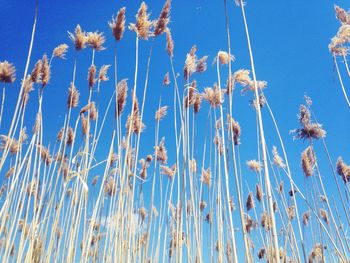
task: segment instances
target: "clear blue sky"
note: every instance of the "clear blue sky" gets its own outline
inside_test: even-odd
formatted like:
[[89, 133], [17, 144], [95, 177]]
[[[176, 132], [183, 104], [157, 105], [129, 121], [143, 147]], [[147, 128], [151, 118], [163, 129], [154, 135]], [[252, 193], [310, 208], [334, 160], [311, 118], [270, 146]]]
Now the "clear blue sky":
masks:
[[[288, 131], [298, 127], [297, 114], [305, 93], [313, 99], [313, 109], [327, 133], [327, 141], [334, 163], [338, 155], [343, 155], [346, 162], [350, 163], [349, 110], [343, 97], [328, 48], [329, 41], [337, 31], [339, 24], [334, 15], [334, 3], [346, 9], [350, 7], [348, 1], [326, 1], [312, 0], [308, 1], [248, 0], [246, 8], [256, 66], [257, 78], [268, 82], [268, 87], [265, 92], [279, 124], [285, 142], [293, 173], [298, 183], [303, 184], [303, 175], [300, 166], [300, 153], [307, 144], [294, 140]], [[136, 21], [134, 17], [141, 1], [94, 1], [90, 0], [82, 1], [39, 1], [39, 16], [30, 69], [45, 51], [50, 55], [54, 47], [61, 43], [71, 44], [66, 31], [73, 31], [78, 22], [85, 31], [103, 31], [107, 37], [106, 50], [96, 54], [96, 65], [113, 64], [113, 50], [114, 42], [107, 23], [120, 7], [126, 6], [127, 23]], [[194, 43], [198, 46], [197, 56], [209, 55], [207, 73], [196, 77], [201, 90], [217, 81], [215, 68], [211, 64], [218, 50], [227, 50], [224, 9], [223, 1], [197, 0], [190, 1], [180, 0], [173, 0], [171, 14], [171, 27], [175, 43], [175, 70], [181, 73], [186, 54]], [[22, 0], [0, 0], [1, 33], [0, 50], [0, 61], [7, 60], [15, 64], [17, 71], [17, 82], [7, 89], [8, 98], [5, 110], [5, 127], [8, 126], [17, 97], [26, 59], [32, 26], [34, 9], [34, 1]], [[145, 153], [152, 151], [153, 144], [153, 115], [158, 105], [161, 82], [166, 71], [171, 71], [165, 48], [165, 36], [154, 40], [140, 42], [140, 84], [143, 88], [143, 80], [149, 47], [153, 47], [145, 121], [147, 128], [144, 136], [152, 140], [144, 140]], [[51, 83], [45, 91], [44, 112], [44, 124], [46, 119], [46, 142], [53, 141], [63, 122], [67, 88], [71, 80], [73, 61], [73, 49], [71, 45], [66, 60], [53, 62]], [[241, 160], [256, 159], [256, 134], [254, 113], [248, 105], [252, 95], [242, 96], [236, 91], [235, 106], [235, 117], [242, 125], [242, 135]], [[232, 69], [245, 68], [250, 69], [249, 59], [240, 9], [232, 1], [228, 1], [232, 53], [237, 57]], [[127, 31], [123, 39], [118, 46], [119, 78], [129, 78], [131, 86], [134, 69], [134, 32]], [[87, 49], [79, 53], [77, 85], [82, 94], [82, 101], [86, 101], [87, 91], [86, 76], [91, 57], [91, 50]], [[279, 145], [267, 113], [265, 113], [267, 139], [270, 149], [273, 144]], [[164, 1], [147, 1], [152, 19], [156, 19]], [[329, 193], [333, 190], [332, 178], [327, 163], [321, 163], [325, 184], [329, 186]], [[113, 89], [112, 71], [110, 71], [111, 80], [102, 86], [107, 100]], [[166, 101], [172, 97], [172, 89], [162, 91]], [[207, 114], [207, 108], [200, 113], [199, 121], [205, 121]], [[35, 106], [29, 108], [28, 117], [34, 120]], [[171, 124], [171, 117], [168, 122], [164, 120], [164, 129], [161, 135], [166, 134], [166, 127]], [[350, 93], [350, 81], [344, 81]], [[323, 154], [320, 160], [325, 160]], [[32, 98], [36, 97], [32, 92]]]

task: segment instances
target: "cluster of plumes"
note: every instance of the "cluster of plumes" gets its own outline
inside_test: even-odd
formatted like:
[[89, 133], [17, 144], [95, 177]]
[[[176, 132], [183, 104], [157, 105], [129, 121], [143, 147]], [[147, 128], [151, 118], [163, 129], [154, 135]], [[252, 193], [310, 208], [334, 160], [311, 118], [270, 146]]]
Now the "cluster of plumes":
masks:
[[[250, 71], [245, 69], [240, 69], [236, 71], [228, 78], [227, 82], [226, 89], [227, 94], [229, 94], [233, 91], [235, 83], [238, 83], [244, 88], [240, 91], [243, 93], [249, 90], [254, 92], [255, 88], [255, 82], [251, 79], [250, 75]], [[267, 87], [267, 82], [265, 81], [261, 81], [257, 80], [256, 83], [256, 87], [258, 90], [262, 90]], [[259, 104], [255, 101], [253, 101], [253, 105], [255, 106], [260, 105], [260, 107], [263, 107], [266, 101], [265, 100], [264, 96], [261, 94], [259, 97]]]
[[255, 172], [259, 173], [261, 170], [262, 165], [259, 161], [253, 160], [248, 160], [246, 163], [249, 169]]
[[291, 133], [294, 133], [296, 139], [317, 139], [324, 138], [326, 135], [326, 131], [322, 129], [322, 125], [318, 123], [314, 123], [311, 121], [311, 117], [310, 112], [306, 106], [301, 104], [300, 108], [300, 112], [298, 116], [300, 124], [301, 124], [301, 128], [296, 129], [291, 131]]
[[345, 56], [349, 53], [349, 49], [348, 45], [350, 41], [350, 13], [338, 6], [335, 6], [335, 9], [336, 17], [341, 23], [341, 24], [336, 35], [331, 39], [331, 42], [328, 47], [329, 47], [330, 52], [334, 54], [334, 55]]
[[144, 158], [143, 158], [139, 160], [139, 164], [141, 165], [140, 173], [140, 177], [144, 180], [146, 180], [147, 176], [147, 170], [150, 164], [153, 159], [152, 155], [148, 155], [145, 160]]
[[136, 94], [133, 94], [133, 102], [132, 104], [133, 106], [131, 114], [129, 115], [128, 116], [126, 124], [126, 128], [129, 134], [129, 131], [138, 135], [142, 132], [145, 127], [145, 126], [141, 119], [139, 108], [139, 104], [137, 99]]
[[159, 121], [163, 119], [166, 116], [167, 112], [168, 106], [163, 106], [161, 107], [156, 111], [155, 116], [155, 120]]
[[51, 74], [50, 69], [50, 67], [47, 56], [45, 53], [42, 58], [43, 59], [38, 60], [35, 65], [30, 75], [32, 83], [37, 83], [37, 84], [41, 83], [43, 87], [47, 85], [50, 79]]
[[7, 61], [2, 61], [4, 62], [0, 62], [0, 82], [7, 83], [12, 83], [15, 81], [16, 77], [16, 70], [12, 63], [10, 63]]
[[126, 8], [124, 7], [118, 11], [116, 18], [113, 18], [112, 16], [112, 21], [108, 23], [112, 31], [113, 36], [114, 36], [116, 41], [120, 41], [122, 39], [124, 31], [125, 31], [125, 14]]
[[337, 171], [337, 172], [341, 177], [343, 179], [344, 183], [348, 183], [350, 180], [350, 165], [348, 165], [343, 161], [342, 157], [338, 157], [336, 165]]
[[78, 24], [75, 29], [75, 33], [68, 32], [68, 36], [74, 44], [76, 52], [77, 51], [84, 49], [87, 45], [94, 49], [94, 50], [99, 51], [104, 50], [103, 44], [104, 44], [106, 39], [105, 38], [102, 32], [97, 32], [99, 31], [93, 32], [85, 32], [82, 30], [80, 25]]
[[211, 171], [210, 167], [206, 169], [202, 168], [201, 182], [209, 187], [211, 186]]
[[273, 164], [281, 168], [286, 168], [286, 164], [284, 162], [282, 158], [279, 154], [277, 150], [276, 146], [273, 146], [272, 150], [273, 158]]
[[329, 218], [328, 213], [327, 211], [321, 208], [319, 210], [319, 214], [322, 220], [327, 224], [331, 223], [330, 222]]
[[215, 82], [212, 89], [212, 87], [208, 87], [204, 89], [204, 91], [202, 95], [202, 98], [207, 101], [208, 101], [211, 107], [216, 108], [222, 105], [224, 99], [224, 95], [226, 91], [224, 89], [220, 89], [216, 83]]
[[178, 165], [174, 164], [170, 167], [165, 165], [161, 165], [160, 168], [161, 169], [160, 173], [167, 176], [170, 179], [174, 178], [176, 172], [177, 166]]
[[65, 59], [65, 55], [66, 55], [68, 49], [68, 45], [64, 43], [59, 45], [53, 50], [52, 57], [56, 57], [58, 58]]
[[194, 45], [186, 56], [186, 58], [184, 68], [184, 76], [185, 80], [188, 80], [191, 75], [196, 72], [200, 72], [199, 73], [206, 71], [207, 67], [207, 60], [208, 56], [203, 56], [202, 58], [198, 59], [196, 53], [197, 49], [198, 48]]
[[167, 163], [168, 158], [167, 151], [165, 145], [165, 138], [163, 137], [157, 146], [153, 147], [155, 148], [155, 152], [154, 155], [156, 159], [157, 162], [159, 162], [164, 165], [165, 164]]
[[238, 145], [240, 144], [241, 128], [238, 122], [234, 120], [233, 116], [227, 115], [227, 126], [229, 135], [229, 139], [233, 138], [234, 145]]
[[71, 82], [70, 87], [68, 89], [67, 106], [68, 109], [74, 108], [78, 106], [79, 102], [80, 93], [79, 92], [75, 86], [73, 82]]
[[127, 79], [123, 79], [118, 83], [116, 88], [117, 98], [117, 103], [115, 111], [115, 116], [118, 117], [120, 116], [123, 111], [126, 104], [127, 92], [128, 90]]
[[188, 92], [184, 99], [184, 102], [185, 108], [188, 108], [192, 106], [195, 114], [199, 112], [201, 105], [202, 100], [202, 96], [200, 94], [197, 89], [197, 83], [194, 79], [188, 87]]
[[110, 66], [111, 65], [105, 65], [101, 66], [101, 67], [98, 74], [98, 78], [96, 78], [96, 67], [93, 63], [89, 68], [88, 73], [88, 79], [87, 77], [89, 89], [92, 89], [94, 86], [97, 80], [100, 82], [103, 81], [107, 81], [108, 79], [107, 72]]
[[301, 158], [301, 165], [303, 170], [306, 177], [312, 176], [313, 175], [313, 171], [315, 164], [315, 158], [313, 150], [309, 145], [302, 153]]

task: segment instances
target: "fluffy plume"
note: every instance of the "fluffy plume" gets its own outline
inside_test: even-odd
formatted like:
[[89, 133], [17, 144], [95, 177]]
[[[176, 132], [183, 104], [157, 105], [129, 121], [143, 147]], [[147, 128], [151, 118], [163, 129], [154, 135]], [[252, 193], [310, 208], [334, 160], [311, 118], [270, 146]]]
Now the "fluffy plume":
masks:
[[108, 81], [109, 79], [107, 75], [107, 72], [110, 67], [110, 65], [103, 65], [100, 69], [99, 73], [99, 77], [98, 77], [100, 81]]
[[24, 107], [27, 103], [29, 99], [29, 93], [34, 90], [33, 88], [33, 84], [34, 84], [30, 75], [29, 74], [25, 80], [23, 80], [23, 86], [22, 103]]
[[233, 119], [234, 118], [229, 115], [227, 115], [227, 123], [229, 134], [230, 135], [229, 138], [231, 138], [231, 134], [233, 136], [233, 140], [235, 145], [236, 145], [240, 144], [240, 140], [241, 130], [239, 123]]
[[196, 70], [197, 61], [197, 57], [195, 53], [196, 53], [197, 47], [194, 45], [191, 49], [189, 53], [186, 56], [185, 64], [184, 69], [184, 78], [187, 80]]
[[128, 117], [127, 119], [126, 128], [128, 132], [130, 131], [136, 134], [140, 134], [143, 130], [145, 127], [144, 123], [142, 122], [139, 110], [139, 104], [136, 95], [131, 96], [136, 100], [133, 103], [133, 108], [131, 113]]
[[326, 136], [326, 131], [322, 129], [322, 125], [321, 125], [317, 123], [312, 123], [310, 117], [310, 113], [306, 106], [302, 105], [300, 107], [300, 111], [299, 116], [298, 114], [300, 125], [301, 123], [301, 128], [295, 129], [290, 132], [295, 133], [295, 138], [300, 139], [318, 139], [322, 138]]
[[69, 88], [68, 90], [67, 107], [70, 108], [74, 108], [78, 106], [80, 94], [73, 83], [71, 83]]
[[302, 153], [301, 160], [301, 165], [305, 175], [308, 177], [312, 175], [313, 174], [313, 170], [315, 163], [314, 154], [312, 149], [309, 145]]
[[146, 6], [145, 2], [142, 2], [140, 7], [136, 16], [136, 24], [130, 24], [130, 29], [136, 32], [137, 33], [137, 37], [147, 40], [150, 35], [151, 35], [150, 30], [150, 29], [152, 25], [152, 21], [149, 20], [149, 15], [147, 12], [147, 4]]
[[170, 15], [171, 4], [171, 0], [166, 0], [166, 1], [159, 16], [159, 17], [155, 23], [154, 31], [154, 35], [157, 36], [163, 33], [167, 28], [168, 22], [169, 24], [170, 19], [169, 15]]
[[214, 60], [214, 61], [219, 60], [220, 64], [225, 65], [223, 64], [228, 64], [230, 60], [231, 61], [234, 61], [234, 56], [229, 54], [225, 51], [219, 51], [217, 55]]
[[68, 127], [67, 134], [66, 142], [68, 146], [71, 146], [74, 140], [74, 132], [72, 128], [73, 127]]
[[259, 184], [256, 184], [256, 199], [260, 202], [261, 202], [263, 197], [263, 193], [261, 188]]
[[171, 83], [170, 82], [169, 72], [167, 72], [164, 76], [162, 84], [164, 85], [162, 86], [167, 86]]
[[119, 117], [123, 111], [126, 103], [127, 93], [128, 88], [127, 83], [127, 79], [123, 79], [118, 83], [116, 88], [117, 90], [117, 103], [116, 112], [116, 116]]
[[335, 4], [335, 9], [336, 17], [341, 23], [346, 24], [350, 24], [350, 16], [349, 12], [347, 12], [342, 8], [336, 5]]
[[211, 106], [211, 107], [215, 108], [219, 106], [223, 103], [225, 90], [220, 90], [216, 83], [215, 83], [213, 87], [214, 88], [208, 87], [204, 89], [204, 93], [202, 94], [202, 98], [207, 101], [208, 101]]
[[120, 41], [122, 39], [125, 28], [125, 14], [126, 8], [124, 7], [118, 11], [117, 16], [115, 19], [113, 17], [111, 22], [109, 22], [109, 25], [111, 29], [116, 41]]
[[16, 73], [15, 67], [14, 67], [12, 63], [10, 63], [7, 61], [2, 61], [4, 62], [0, 62], [0, 82], [8, 83], [12, 83], [15, 81], [16, 77], [15, 73]]
[[50, 79], [51, 71], [50, 73], [50, 68], [47, 56], [45, 53], [42, 58], [41, 76], [41, 81], [43, 86], [46, 86], [48, 83]]
[[165, 149], [165, 141], [164, 136], [159, 143], [159, 145], [154, 147], [155, 149], [155, 156], [156, 160], [162, 164], [166, 164], [168, 159], [166, 147]]
[[172, 57], [173, 57], [174, 53], [174, 43], [170, 30], [166, 30], [166, 50], [169, 56]]
[[319, 210], [319, 214], [321, 218], [326, 224], [329, 224], [330, 223], [328, 213], [327, 211], [321, 208]]
[[282, 168], [286, 168], [286, 164], [284, 163], [282, 158], [280, 156], [277, 150], [276, 146], [273, 146], [272, 150], [273, 156], [273, 163], [277, 166]]
[[76, 50], [78, 51], [85, 48], [86, 42], [86, 36], [85, 32], [83, 32], [79, 24], [78, 24], [75, 29], [75, 34], [68, 32], [69, 37], [74, 44]]
[[261, 171], [261, 167], [262, 167], [261, 163], [255, 160], [250, 160], [246, 162], [247, 165], [249, 169], [256, 172], [260, 172]]
[[240, 84], [244, 87], [250, 84], [252, 81], [249, 75], [250, 75], [250, 70], [240, 69], [235, 72], [234, 71], [233, 78], [234, 82], [238, 82]]
[[41, 79], [42, 64], [42, 60], [40, 58], [36, 63], [31, 73], [31, 78], [32, 82], [36, 83], [40, 83]]
[[89, 46], [97, 51], [100, 51], [105, 49], [105, 47], [103, 47], [103, 45], [105, 42], [105, 38], [102, 32], [95, 31], [97, 32], [88, 32], [86, 38], [87, 43]]
[[96, 82], [96, 69], [95, 65], [92, 64], [89, 68], [88, 73], [88, 84], [90, 89], [92, 89]]
[[162, 120], [166, 115], [167, 113], [168, 106], [162, 106], [164, 107], [160, 107], [156, 112], [155, 115], [155, 119], [158, 121]]
[[65, 59], [65, 56], [68, 49], [68, 45], [66, 44], [60, 44], [60, 45], [56, 47], [53, 51], [53, 52], [52, 56], [55, 57], [62, 58], [60, 59]]
[[248, 195], [246, 202], [246, 207], [247, 211], [250, 211], [253, 207], [254, 209], [254, 204], [255, 206], [254, 201], [253, 194], [251, 191]]
[[163, 165], [160, 166], [161, 172], [161, 174], [163, 174], [167, 176], [168, 176], [169, 179], [171, 179], [175, 176], [176, 170], [176, 164], [175, 164], [171, 167]]
[[305, 212], [304, 212], [302, 217], [302, 221], [305, 226], [307, 226], [310, 219], [310, 213], [311, 212], [307, 211]]
[[348, 183], [350, 180], [350, 165], [348, 165], [343, 161], [342, 157], [338, 157], [337, 163], [336, 164], [337, 172], [341, 177], [343, 179], [344, 183]]
[[211, 169], [209, 168], [206, 169], [202, 168], [202, 171], [201, 182], [205, 184], [209, 187], [211, 186]]

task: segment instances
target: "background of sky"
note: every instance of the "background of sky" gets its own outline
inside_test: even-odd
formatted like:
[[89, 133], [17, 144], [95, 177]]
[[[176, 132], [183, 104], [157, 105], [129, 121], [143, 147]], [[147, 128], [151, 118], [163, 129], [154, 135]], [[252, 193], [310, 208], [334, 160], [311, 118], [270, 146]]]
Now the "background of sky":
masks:
[[[304, 178], [300, 165], [301, 151], [307, 146], [307, 142], [295, 141], [289, 131], [298, 127], [297, 114], [305, 93], [313, 99], [313, 109], [319, 121], [327, 132], [326, 140], [334, 163], [339, 155], [343, 155], [345, 162], [350, 163], [349, 109], [341, 91], [328, 47], [331, 38], [336, 34], [339, 24], [334, 15], [334, 3], [348, 10], [349, 1], [326, 1], [312, 0], [306, 1], [248, 0], [246, 10], [256, 68], [257, 78], [269, 82], [265, 94], [274, 112], [285, 143], [293, 175], [297, 183], [304, 185]], [[65, 61], [54, 60], [52, 66], [52, 76], [50, 85], [45, 89], [44, 104], [44, 130], [46, 143], [56, 140], [56, 134], [63, 124], [66, 105], [67, 89], [71, 80], [74, 54], [67, 32], [73, 32], [78, 23], [86, 31], [102, 30], [107, 38], [105, 51], [97, 52], [95, 63], [98, 68], [104, 64], [113, 64], [114, 42], [108, 23], [121, 7], [125, 6], [127, 24], [135, 21], [135, 15], [142, 1], [95, 1], [91, 0], [79, 1], [39, 1], [39, 15], [30, 68], [46, 51], [50, 56], [52, 51], [58, 44], [65, 43], [71, 45]], [[198, 47], [197, 56], [209, 55], [208, 69], [204, 74], [195, 76], [200, 91], [217, 81], [216, 68], [211, 63], [219, 50], [227, 50], [224, 9], [224, 1], [194, 0], [173, 0], [172, 5], [170, 26], [175, 43], [174, 65], [176, 71], [180, 73], [180, 87], [183, 86], [182, 70], [186, 54], [195, 43]], [[17, 71], [17, 81], [7, 88], [4, 125], [0, 133], [6, 133], [17, 98], [27, 55], [34, 13], [34, 1], [20, 0], [0, 0], [1, 33], [0, 50], [0, 61], [7, 60], [15, 64]], [[150, 46], [153, 46], [144, 123], [148, 126], [145, 132], [141, 156], [153, 151], [154, 139], [154, 116], [161, 93], [165, 105], [172, 105], [173, 81], [168, 90], [161, 87], [164, 74], [171, 69], [165, 49], [165, 35], [154, 40], [140, 41], [140, 53], [139, 96], [143, 87], [147, 61]], [[246, 160], [257, 158], [256, 143], [255, 113], [249, 105], [251, 94], [241, 95], [237, 88], [234, 100], [234, 116], [242, 127], [241, 148], [242, 165]], [[234, 71], [241, 68], [250, 69], [250, 65], [241, 11], [232, 1], [228, 1], [229, 24], [231, 35], [231, 51], [236, 58], [232, 66]], [[129, 86], [133, 85], [135, 34], [127, 30], [117, 48], [118, 60], [118, 79], [129, 78]], [[81, 93], [81, 107], [86, 101], [88, 88], [86, 79], [88, 68], [91, 62], [91, 48], [78, 53], [78, 64], [76, 85]], [[334, 183], [323, 152], [320, 152], [319, 160], [328, 194], [335, 190]], [[277, 138], [268, 114], [264, 112], [267, 142], [270, 150], [274, 143], [280, 149]], [[102, 84], [101, 101], [108, 100], [114, 89], [112, 70], [109, 71], [110, 81]], [[163, 5], [163, 1], [147, 1], [152, 20], [156, 19]], [[170, 137], [168, 130], [172, 128], [171, 114], [162, 124], [160, 136]], [[198, 117], [198, 127], [203, 127], [207, 117], [208, 107], [204, 107]], [[32, 103], [28, 109], [29, 123], [33, 123], [37, 106]], [[256, 179], [247, 172], [243, 174], [252, 187]], [[227, 69], [223, 67], [222, 83], [226, 81]], [[344, 78], [346, 87], [350, 87], [349, 78]], [[36, 98], [34, 91], [30, 99]], [[172, 155], [170, 163], [176, 161]], [[111, 127], [112, 123], [108, 123], [106, 128]]]

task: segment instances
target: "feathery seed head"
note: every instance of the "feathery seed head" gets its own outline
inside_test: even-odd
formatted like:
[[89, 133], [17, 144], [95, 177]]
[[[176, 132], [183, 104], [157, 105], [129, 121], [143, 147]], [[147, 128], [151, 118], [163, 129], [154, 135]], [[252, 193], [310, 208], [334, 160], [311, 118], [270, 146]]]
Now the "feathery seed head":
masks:
[[120, 41], [123, 36], [123, 34], [125, 30], [125, 14], [126, 8], [124, 7], [118, 11], [117, 16], [116, 18], [112, 18], [112, 20], [113, 21], [109, 22], [109, 25], [116, 40], [116, 41]]
[[99, 75], [99, 80], [102, 81], [108, 81], [109, 79], [107, 75], [107, 72], [110, 67], [110, 65], [104, 65], [100, 68]]
[[100, 51], [105, 49], [105, 47], [103, 47], [103, 43], [104, 44], [106, 39], [105, 38], [102, 32], [101, 32], [95, 31], [97, 32], [88, 32], [86, 38], [87, 43], [89, 46], [97, 51]]
[[170, 19], [169, 15], [170, 15], [171, 4], [171, 0], [166, 0], [158, 19], [156, 20], [154, 28], [154, 35], [157, 36], [163, 33], [167, 28], [168, 22], [169, 24]]
[[66, 55], [68, 49], [68, 45], [66, 44], [60, 44], [60, 45], [56, 47], [53, 51], [53, 52], [52, 56], [55, 57], [62, 58], [60, 59], [65, 59], [65, 55]]
[[86, 33], [82, 31], [82, 30], [79, 24], [78, 24], [75, 29], [75, 34], [68, 32], [69, 37], [74, 44], [76, 50], [78, 51], [85, 48], [87, 38], [86, 37]]
[[12, 63], [10, 63], [7, 61], [2, 61], [4, 62], [0, 62], [0, 82], [8, 83], [12, 83], [15, 81], [16, 77], [15, 73], [16, 73], [15, 67], [14, 67]]
[[70, 108], [74, 108], [78, 106], [80, 94], [73, 83], [72, 81], [68, 90], [68, 92], [67, 107]]

